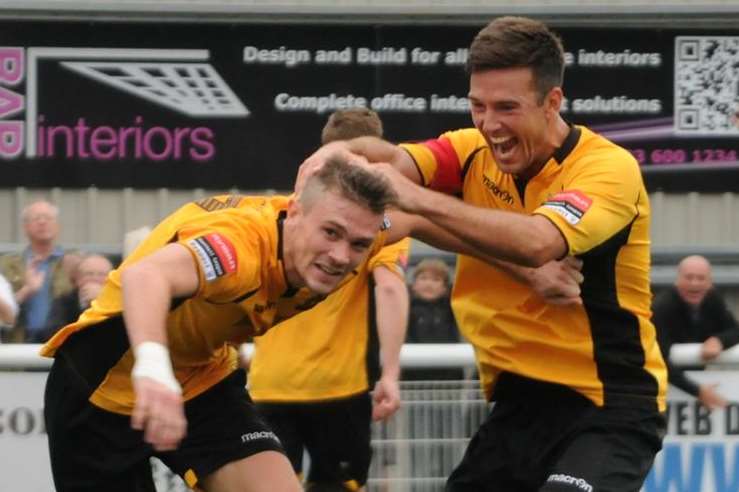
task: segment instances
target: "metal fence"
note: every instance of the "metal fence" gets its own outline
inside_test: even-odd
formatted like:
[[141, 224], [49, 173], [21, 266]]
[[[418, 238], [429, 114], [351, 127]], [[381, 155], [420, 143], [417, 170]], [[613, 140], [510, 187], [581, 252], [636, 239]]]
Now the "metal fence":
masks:
[[[481, 396], [479, 381], [475, 380], [455, 381], [401, 381], [402, 406], [399, 411], [386, 421], [372, 423], [372, 442], [373, 456], [366, 492], [435, 492], [443, 490], [446, 479], [461, 458], [471, 437], [486, 417], [488, 410], [488, 405]], [[155, 458], [153, 464], [155, 482], [158, 492], [185, 492], [190, 490], [178, 476], [173, 474]]]

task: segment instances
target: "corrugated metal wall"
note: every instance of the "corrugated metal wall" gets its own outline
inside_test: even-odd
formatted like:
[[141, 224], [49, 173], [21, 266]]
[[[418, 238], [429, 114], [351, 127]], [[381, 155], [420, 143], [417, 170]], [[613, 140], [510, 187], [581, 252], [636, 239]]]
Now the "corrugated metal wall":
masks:
[[[41, 198], [49, 199], [60, 207], [61, 243], [70, 246], [91, 244], [110, 251], [118, 248], [125, 232], [144, 225], [152, 225], [188, 201], [219, 192], [214, 190], [136, 190], [132, 189], [114, 190], [102, 190], [93, 188], [82, 190], [53, 189], [43, 190], [18, 188], [14, 189], [0, 189], [0, 249], [7, 249], [13, 243], [23, 243], [25, 239], [19, 217], [22, 208], [31, 201]], [[680, 194], [657, 192], [651, 194], [652, 214], [652, 241], [655, 248], [683, 248], [694, 245], [697, 249], [705, 247], [739, 247], [739, 215], [736, 211], [739, 201], [739, 193], [705, 194], [698, 193]]]

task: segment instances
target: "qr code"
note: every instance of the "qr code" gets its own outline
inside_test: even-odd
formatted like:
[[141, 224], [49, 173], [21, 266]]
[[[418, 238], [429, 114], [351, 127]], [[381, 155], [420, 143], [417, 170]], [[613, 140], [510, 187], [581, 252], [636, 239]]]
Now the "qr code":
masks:
[[739, 136], [739, 37], [725, 36], [677, 36], [675, 42], [675, 70], [674, 89], [675, 99], [674, 118], [675, 132], [682, 135], [731, 136]]

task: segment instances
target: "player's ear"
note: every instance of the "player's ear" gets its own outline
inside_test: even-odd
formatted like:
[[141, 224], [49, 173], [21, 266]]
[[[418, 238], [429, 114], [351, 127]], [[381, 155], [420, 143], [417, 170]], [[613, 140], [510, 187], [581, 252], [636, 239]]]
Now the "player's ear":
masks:
[[563, 92], [561, 88], [562, 87], [554, 86], [548, 93], [545, 97], [544, 102], [545, 110], [549, 116], [553, 116], [559, 114], [561, 107], [563, 99]]
[[287, 211], [287, 218], [293, 218], [299, 215], [302, 211], [302, 206], [299, 200], [296, 195], [292, 195], [288, 202]]

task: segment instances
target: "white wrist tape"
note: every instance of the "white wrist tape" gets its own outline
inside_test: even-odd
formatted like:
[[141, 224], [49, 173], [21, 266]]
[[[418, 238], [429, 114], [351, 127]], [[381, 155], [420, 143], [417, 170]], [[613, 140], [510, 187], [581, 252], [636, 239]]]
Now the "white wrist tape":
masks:
[[164, 385], [176, 393], [181, 394], [182, 390], [174, 375], [169, 353], [168, 348], [162, 344], [155, 342], [147, 341], [141, 343], [134, 348], [135, 363], [131, 374], [133, 378], [147, 377]]

